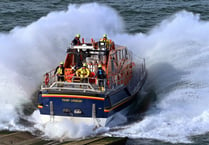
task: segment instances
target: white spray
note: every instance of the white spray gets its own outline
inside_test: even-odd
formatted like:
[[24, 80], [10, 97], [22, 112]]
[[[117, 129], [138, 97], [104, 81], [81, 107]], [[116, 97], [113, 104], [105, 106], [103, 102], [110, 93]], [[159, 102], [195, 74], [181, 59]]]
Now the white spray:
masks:
[[[160, 139], [173, 142], [188, 142], [187, 136], [203, 133], [209, 130], [209, 126], [207, 123], [209, 119], [209, 111], [207, 106], [209, 100], [207, 95], [209, 91], [208, 84], [209, 78], [207, 75], [209, 71], [208, 67], [209, 47], [209, 22], [204, 22], [199, 20], [199, 16], [186, 12], [181, 12], [164, 21], [146, 35], [140, 33], [134, 35], [126, 34], [122, 34], [123, 28], [123, 22], [117, 12], [107, 6], [94, 4], [76, 5], [69, 5], [68, 11], [53, 12], [26, 27], [17, 27], [7, 34], [3, 33], [0, 34], [1, 49], [0, 58], [0, 67], [2, 71], [0, 78], [0, 104], [3, 109], [0, 110], [0, 129], [21, 130], [26, 130], [28, 129], [18, 125], [19, 115], [22, 109], [22, 104], [29, 102], [34, 91], [36, 91], [42, 80], [40, 79], [43, 73], [55, 67], [65, 56], [65, 51], [75, 34], [80, 33], [82, 37], [87, 39], [94, 38], [99, 39], [103, 33], [107, 33], [111, 39], [120, 44], [126, 45], [134, 51], [134, 54], [145, 57], [149, 74], [147, 86], [155, 90], [158, 100], [153, 108], [150, 109], [146, 117], [141, 122], [133, 124], [129, 128], [119, 132], [113, 132], [119, 136], [126, 136], [134, 138], [151, 138]], [[62, 123], [48, 124], [42, 127], [36, 119], [36, 125], [34, 126], [45, 132], [45, 136], [56, 138], [76, 138], [91, 135], [91, 126], [85, 127], [81, 125], [72, 127], [72, 123], [64, 121]], [[38, 114], [36, 110], [32, 117], [38, 118]], [[55, 132], [56, 128], [59, 128], [59, 132]], [[112, 17], [106, 17], [108, 15]]]
[[[96, 4], [95, 2], [90, 4], [78, 5], [70, 5], [66, 11], [53, 12], [33, 23], [25, 27], [16, 27], [8, 33], [0, 33], [1, 50], [0, 57], [1, 58], [0, 65], [1, 74], [0, 79], [0, 104], [2, 109], [0, 111], [0, 130], [6, 129], [11, 130], [26, 130], [30, 131], [32, 129], [19, 124], [20, 118], [26, 118], [25, 116], [21, 116], [23, 109], [23, 104], [30, 102], [33, 96], [32, 95], [39, 87], [42, 81], [42, 75], [46, 72], [56, 67], [60, 61], [64, 61], [66, 51], [75, 35], [79, 32], [85, 39], [85, 41], [90, 41], [91, 37], [97, 40], [105, 33], [112, 35], [119, 32], [123, 31], [123, 23], [121, 18], [114, 9], [105, 6]], [[27, 119], [36, 123], [34, 127], [43, 131], [45, 136], [52, 138], [78, 138], [83, 136], [87, 136], [92, 134], [91, 126], [88, 127], [83, 125], [79, 125], [77, 126], [70, 122], [63, 121], [62, 123], [50, 123], [44, 126], [41, 125], [38, 121], [39, 116], [36, 110], [33, 115]], [[106, 17], [108, 13], [112, 17]], [[58, 130], [59, 129], [58, 133], [53, 130]]]
[[209, 22], [201, 21], [198, 15], [184, 11], [182, 11], [165, 20], [146, 35], [139, 35], [139, 38], [135, 45], [140, 50], [135, 50], [136, 53], [143, 54], [146, 59], [149, 76], [147, 82], [146, 87], [154, 89], [157, 96], [157, 101], [153, 107], [148, 111], [146, 117], [140, 122], [133, 124], [127, 129], [113, 134], [117, 134], [119, 136], [127, 136], [133, 138], [151, 138], [173, 142], [190, 142], [188, 137], [193, 135], [202, 134], [209, 131], [209, 127], [208, 123], [209, 117], [209, 111], [208, 107], [209, 99], [209, 75], [208, 77], [209, 69]]

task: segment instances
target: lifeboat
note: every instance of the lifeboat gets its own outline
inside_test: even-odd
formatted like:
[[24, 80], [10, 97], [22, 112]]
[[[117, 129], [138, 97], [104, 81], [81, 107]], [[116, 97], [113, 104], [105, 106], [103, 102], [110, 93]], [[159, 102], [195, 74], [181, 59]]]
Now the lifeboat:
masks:
[[[126, 46], [116, 45], [113, 41], [109, 44], [102, 42], [96, 42], [92, 39], [90, 43], [83, 43], [80, 45], [72, 46], [67, 49], [65, 61], [63, 66], [64, 68], [64, 81], [58, 81], [56, 74], [54, 69], [45, 73], [43, 81], [38, 98], [38, 108], [40, 112], [42, 121], [45, 122], [58, 120], [58, 121], [64, 118], [68, 119], [77, 123], [82, 123], [95, 124], [95, 126], [108, 126], [111, 116], [125, 109], [136, 99], [137, 93], [139, 93], [146, 81], [147, 73], [145, 66], [145, 59], [141, 58], [137, 58], [137, 63], [132, 60], [132, 54], [130, 50], [128, 50]], [[85, 69], [88, 69], [89, 73], [88, 76], [84, 75], [75, 75], [80, 73], [76, 73], [77, 71], [82, 69], [84, 63], [86, 64]], [[103, 71], [99, 72], [105, 75], [102, 78], [98, 76], [99, 69]]]

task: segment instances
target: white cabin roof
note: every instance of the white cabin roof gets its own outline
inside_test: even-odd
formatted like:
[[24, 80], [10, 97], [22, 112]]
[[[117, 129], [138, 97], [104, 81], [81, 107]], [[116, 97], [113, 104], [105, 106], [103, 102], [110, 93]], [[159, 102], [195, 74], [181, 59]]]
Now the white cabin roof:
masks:
[[71, 49], [83, 49], [81, 50], [86, 51], [87, 49], [94, 50], [95, 49], [91, 44], [90, 46], [85, 44], [80, 45], [72, 46]]

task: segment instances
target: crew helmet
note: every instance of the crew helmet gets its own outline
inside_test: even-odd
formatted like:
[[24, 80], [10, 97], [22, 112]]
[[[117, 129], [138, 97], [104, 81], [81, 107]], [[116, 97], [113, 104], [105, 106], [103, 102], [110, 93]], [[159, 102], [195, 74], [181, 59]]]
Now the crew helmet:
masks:
[[80, 38], [80, 34], [76, 34], [76, 37]]
[[83, 67], [87, 67], [87, 64], [85, 63], [83, 63]]
[[64, 64], [63, 60], [61, 63], [60, 61], [60, 65], [63, 65]]
[[99, 63], [98, 68], [101, 68], [103, 66], [100, 64]]
[[107, 38], [107, 34], [104, 34], [103, 37], [106, 38]]

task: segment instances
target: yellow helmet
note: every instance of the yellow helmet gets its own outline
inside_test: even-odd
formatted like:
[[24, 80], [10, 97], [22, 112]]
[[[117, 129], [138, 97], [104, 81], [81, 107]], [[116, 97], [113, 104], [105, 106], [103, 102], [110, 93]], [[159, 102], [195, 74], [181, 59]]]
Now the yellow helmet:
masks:
[[60, 65], [63, 65], [64, 64], [63, 60], [61, 63], [60, 61]]
[[107, 38], [107, 34], [104, 34], [103, 37]]
[[84, 65], [82, 66], [87, 67], [87, 64], [85, 63], [82, 64]]
[[80, 34], [76, 34], [76, 37], [80, 38]]
[[101, 68], [103, 66], [100, 64], [99, 63], [98, 68]]

